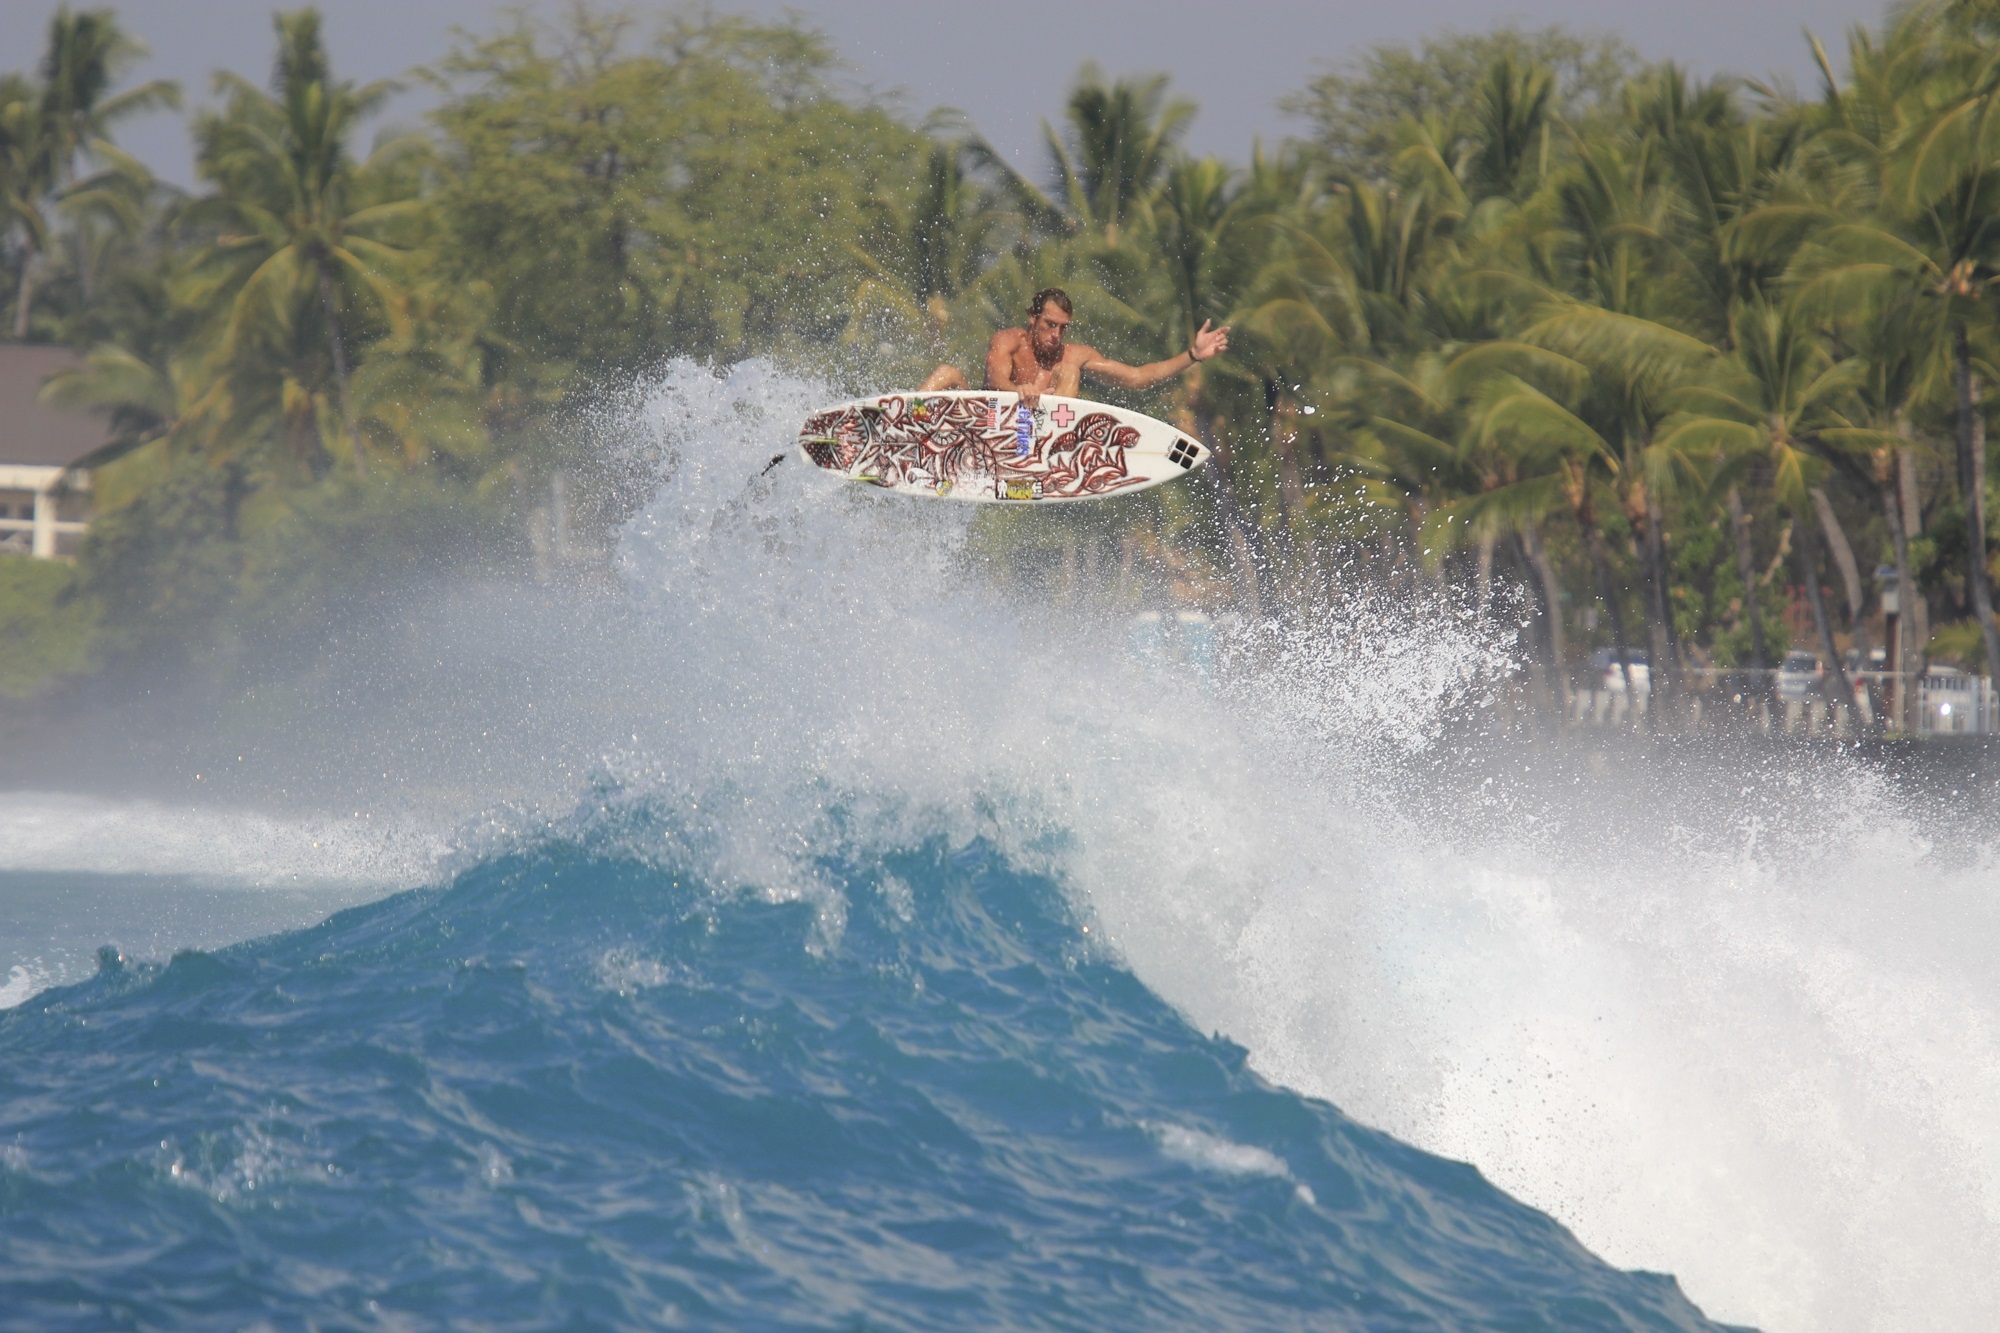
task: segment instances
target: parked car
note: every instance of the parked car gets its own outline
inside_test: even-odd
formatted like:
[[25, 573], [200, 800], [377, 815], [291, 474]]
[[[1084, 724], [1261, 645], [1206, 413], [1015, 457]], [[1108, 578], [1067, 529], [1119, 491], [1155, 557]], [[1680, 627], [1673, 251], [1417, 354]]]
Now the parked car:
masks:
[[[1887, 653], [1884, 647], [1871, 647], [1866, 672], [1882, 672], [1887, 670]], [[1850, 648], [1846, 653], [1843, 660], [1850, 677], [1858, 677], [1863, 670], [1857, 651]]]
[[[1591, 668], [1599, 689], [1621, 693], [1625, 691], [1625, 674], [1621, 667], [1618, 650], [1607, 648], [1598, 650], [1591, 657]], [[1643, 648], [1628, 647], [1624, 649], [1625, 663], [1629, 667], [1633, 689], [1636, 695], [1647, 698], [1650, 694], [1650, 674], [1648, 652]]]
[[1787, 652], [1776, 678], [1776, 695], [1782, 703], [1799, 703], [1818, 696], [1823, 669], [1816, 655], [1808, 651], [1794, 650]]

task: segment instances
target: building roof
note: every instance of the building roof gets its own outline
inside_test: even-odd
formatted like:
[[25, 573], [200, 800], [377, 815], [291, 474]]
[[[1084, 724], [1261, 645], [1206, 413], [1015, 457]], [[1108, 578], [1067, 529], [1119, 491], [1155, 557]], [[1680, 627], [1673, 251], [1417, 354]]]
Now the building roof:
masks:
[[80, 366], [82, 361], [67, 348], [19, 344], [0, 344], [0, 465], [67, 466], [109, 441], [109, 424], [103, 418], [84, 412], [53, 407], [37, 401], [42, 384], [53, 374]]

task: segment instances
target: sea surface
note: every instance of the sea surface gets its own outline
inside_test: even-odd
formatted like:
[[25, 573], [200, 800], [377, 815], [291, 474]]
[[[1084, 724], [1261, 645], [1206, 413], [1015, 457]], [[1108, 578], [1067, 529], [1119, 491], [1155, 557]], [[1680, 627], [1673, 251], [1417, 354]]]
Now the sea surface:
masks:
[[621, 534], [614, 579], [535, 590], [472, 584], [429, 588], [319, 664], [320, 693], [202, 727], [154, 754], [144, 782], [0, 792], [0, 1328], [1574, 1329], [1979, 1330], [2000, 1312], [2000, 862], [1987, 789], [1922, 790], [1847, 752], [1545, 741], [1498, 727], [1493, 695], [1515, 627], [1449, 600], [1351, 598], [1303, 619], [1175, 620], [1163, 555], [1107, 545], [1083, 512], [1005, 534], [1046, 561], [998, 565], [973, 510], [843, 488], [792, 464], [757, 474], [825, 387], [755, 363], [726, 374], [674, 364], [591, 427], [629, 451], [645, 500]]

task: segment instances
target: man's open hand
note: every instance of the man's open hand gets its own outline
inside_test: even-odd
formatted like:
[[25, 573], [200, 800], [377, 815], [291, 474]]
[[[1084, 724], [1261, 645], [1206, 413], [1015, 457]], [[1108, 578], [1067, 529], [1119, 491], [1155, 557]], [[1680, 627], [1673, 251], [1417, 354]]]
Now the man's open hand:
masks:
[[1227, 350], [1229, 326], [1211, 330], [1209, 320], [1204, 320], [1202, 326], [1195, 334], [1189, 350], [1193, 359], [1198, 362], [1206, 361]]

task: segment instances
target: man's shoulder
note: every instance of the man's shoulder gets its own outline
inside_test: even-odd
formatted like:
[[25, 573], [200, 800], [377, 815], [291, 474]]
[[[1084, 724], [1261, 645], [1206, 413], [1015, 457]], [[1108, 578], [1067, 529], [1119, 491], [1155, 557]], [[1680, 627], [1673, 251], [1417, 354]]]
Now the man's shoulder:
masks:
[[1027, 337], [1027, 331], [1023, 328], [1016, 327], [997, 330], [990, 341], [990, 346], [995, 347], [1020, 345]]

